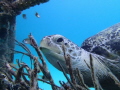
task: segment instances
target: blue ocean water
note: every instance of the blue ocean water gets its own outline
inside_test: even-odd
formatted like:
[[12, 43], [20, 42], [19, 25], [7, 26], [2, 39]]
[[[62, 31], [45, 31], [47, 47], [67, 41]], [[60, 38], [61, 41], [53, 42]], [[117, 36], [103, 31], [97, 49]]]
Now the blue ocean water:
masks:
[[[83, 41], [87, 38], [93, 35], [94, 35], [104, 29], [119, 22], [120, 22], [120, 7], [119, 5], [120, 1], [118, 0], [73, 0], [50, 0], [49, 2], [35, 6], [23, 11], [20, 15], [17, 16], [17, 20], [16, 23], [17, 23], [16, 28], [16, 39], [21, 42], [22, 42], [22, 40], [28, 37], [29, 33], [33, 33], [32, 34], [38, 43], [39, 44], [41, 39], [45, 36], [50, 35], [56, 34], [60, 34], [66, 37], [75, 43], [79, 46], [80, 46]], [[59, 85], [59, 80], [63, 81], [67, 81], [66, 80], [63, 74], [46, 61], [49, 69], [54, 79], [56, 84]], [[39, 85], [42, 89], [47, 90], [51, 90], [51, 87], [48, 85], [42, 82], [40, 82]], [[30, 64], [29, 58], [27, 57], [23, 57], [23, 61], [28, 64]], [[20, 54], [16, 54], [15, 57], [15, 59], [20, 59], [22, 55]], [[34, 55], [37, 56], [36, 52], [28, 45]], [[40, 18], [37, 18], [35, 15], [36, 11], [37, 12], [40, 14]], [[22, 14], [26, 14], [27, 18], [25, 19], [23, 19]], [[16, 50], [21, 50], [21, 48], [17, 47], [16, 46]]]

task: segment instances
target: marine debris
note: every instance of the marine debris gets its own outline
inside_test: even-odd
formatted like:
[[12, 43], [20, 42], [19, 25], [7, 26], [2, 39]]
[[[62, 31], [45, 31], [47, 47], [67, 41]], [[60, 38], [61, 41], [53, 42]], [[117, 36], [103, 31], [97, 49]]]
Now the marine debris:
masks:
[[[3, 67], [0, 68], [0, 89], [3, 90], [41, 90], [43, 89], [39, 87], [42, 86], [38, 84], [39, 81], [44, 82], [51, 85], [51, 88], [54, 90], [90, 90], [88, 86], [85, 84], [84, 79], [81, 72], [80, 71], [77, 67], [74, 71], [71, 66], [71, 61], [69, 56], [70, 55], [65, 53], [64, 44], [62, 48], [63, 48], [64, 55], [66, 62], [66, 64], [70, 77], [67, 76], [65, 71], [61, 63], [58, 60], [58, 64], [61, 69], [61, 70], [66, 78], [68, 82], [67, 83], [63, 81], [60, 80], [59, 82], [61, 85], [61, 87], [57, 86], [54, 82], [53, 77], [52, 77], [50, 72], [47, 67], [47, 65], [42, 55], [38, 45], [33, 36], [30, 34], [27, 39], [28, 41], [28, 38], [30, 42], [27, 44], [29, 44], [34, 48], [38, 55], [39, 56], [34, 56], [31, 52], [29, 48], [23, 43], [19, 42], [16, 39], [16, 45], [17, 45], [23, 48], [26, 52], [16, 51], [18, 50], [12, 50], [16, 53], [20, 53], [29, 57], [30, 57], [31, 65], [33, 67], [31, 67], [25, 63], [24, 64], [24, 60], [20, 61], [19, 59], [16, 60], [18, 67], [16, 67], [7, 62], [7, 61], [5, 57], [6, 56], [2, 56], [2, 59], [5, 61]], [[97, 90], [103, 90], [100, 84], [98, 79], [97, 78], [96, 73], [93, 71], [95, 70], [93, 61], [91, 55], [90, 56], [90, 65], [89, 67], [91, 71], [92, 80], [94, 84], [94, 88]], [[104, 65], [107, 70], [108, 70], [109, 74], [111, 77], [120, 88], [120, 82], [114, 74]], [[49, 80], [47, 81], [39, 77], [38, 76], [39, 73], [41, 73]], [[32, 64], [33, 63], [35, 64]], [[6, 73], [7, 72], [9, 73]]]

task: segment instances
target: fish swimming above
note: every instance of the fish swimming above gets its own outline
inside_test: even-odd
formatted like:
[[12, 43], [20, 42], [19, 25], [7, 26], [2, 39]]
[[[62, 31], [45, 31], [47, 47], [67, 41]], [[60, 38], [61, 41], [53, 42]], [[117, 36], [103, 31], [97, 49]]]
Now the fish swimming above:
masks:
[[27, 18], [26, 14], [22, 14], [22, 16], [24, 19], [28, 19]]
[[39, 18], [40, 18], [40, 16], [36, 11], [35, 16]]

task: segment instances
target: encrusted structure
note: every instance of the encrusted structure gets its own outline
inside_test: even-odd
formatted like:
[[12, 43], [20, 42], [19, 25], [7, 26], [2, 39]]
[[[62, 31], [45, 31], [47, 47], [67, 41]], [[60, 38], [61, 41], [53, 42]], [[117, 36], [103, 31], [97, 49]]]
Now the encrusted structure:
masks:
[[4, 61], [2, 57], [3, 56], [5, 56], [7, 61], [10, 62], [14, 61], [13, 60], [13, 54], [12, 50], [13, 50], [15, 45], [14, 44], [15, 34], [16, 20], [16, 16], [20, 14], [22, 10], [24, 10], [33, 6], [38, 5], [42, 3], [44, 3], [50, 0], [0, 0], [0, 60], [1, 64], [0, 62], [0, 68], [3, 64], [3, 60]]
[[[6, 77], [7, 74], [8, 76], [6, 69], [4, 75], [3, 72], [3, 67], [5, 68], [4, 66], [6, 65], [6, 61], [11, 63], [12, 62], [13, 62], [14, 53], [13, 50], [15, 46], [15, 38], [16, 16], [20, 14], [22, 11], [23, 10], [24, 10], [33, 6], [38, 5], [41, 3], [43, 3], [48, 1], [50, 0], [0, 0], [0, 90], [5, 90], [3, 89], [7, 88], [7, 90], [25, 90], [23, 89], [24, 87], [20, 89], [12, 89], [15, 88], [20, 87], [19, 86], [20, 82], [13, 85], [11, 79], [10, 81], [10, 77], [8, 81], [7, 75]], [[12, 74], [16, 76], [16, 77], [20, 77], [14, 74], [16, 73], [14, 73]], [[1, 77], [3, 81], [3, 83], [1, 83]], [[4, 82], [5, 80], [5, 85], [6, 85], [8, 86], [4, 86]], [[11, 69], [9, 69], [8, 72], [10, 72], [9, 70]], [[15, 87], [13, 86], [15, 85]], [[6, 72], [6, 75], [5, 74]], [[2, 87], [3, 86], [5, 87]]]

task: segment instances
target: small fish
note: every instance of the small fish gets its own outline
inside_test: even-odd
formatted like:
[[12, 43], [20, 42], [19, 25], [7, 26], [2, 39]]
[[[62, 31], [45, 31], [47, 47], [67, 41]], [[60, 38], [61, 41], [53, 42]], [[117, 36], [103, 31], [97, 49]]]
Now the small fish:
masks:
[[26, 14], [22, 14], [22, 17], [25, 19], [27, 19]]
[[40, 18], [40, 16], [36, 11], [35, 16], [39, 18]]
[[37, 47], [37, 45], [36, 41], [35, 41], [33, 36], [32, 36], [30, 33], [29, 38], [24, 39], [22, 42], [26, 44], [29, 44], [35, 47]]
[[26, 44], [31, 44], [31, 42], [29, 38], [27, 38], [22, 41], [22, 42]]

